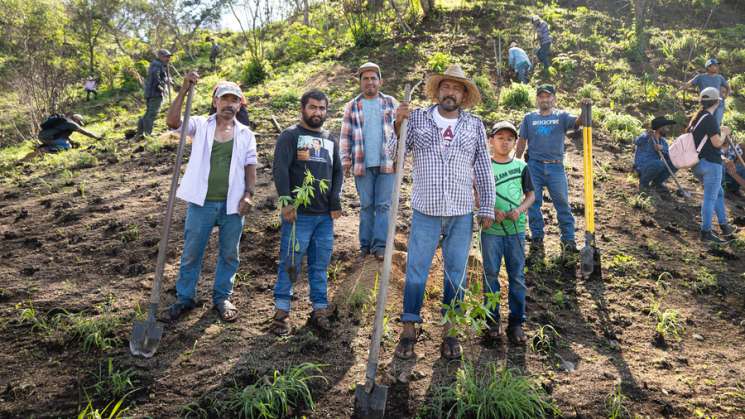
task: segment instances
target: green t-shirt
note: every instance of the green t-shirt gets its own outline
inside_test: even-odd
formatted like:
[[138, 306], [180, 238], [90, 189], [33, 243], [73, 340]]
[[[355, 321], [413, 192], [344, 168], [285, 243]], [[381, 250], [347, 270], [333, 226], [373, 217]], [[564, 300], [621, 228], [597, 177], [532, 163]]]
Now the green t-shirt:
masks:
[[228, 191], [230, 165], [232, 157], [233, 145], [233, 139], [222, 143], [215, 141], [213, 143], [210, 159], [210, 170], [208, 180], [208, 188], [206, 198], [208, 200], [221, 201], [226, 200]]
[[[533, 190], [533, 186], [526, 163], [520, 160], [514, 159], [506, 163], [499, 163], [492, 160], [492, 170], [495, 182], [496, 192], [495, 209], [506, 212], [516, 208], [522, 203], [525, 194]], [[526, 222], [526, 216], [523, 212], [516, 222], [506, 218], [502, 223], [494, 223], [488, 230], [484, 230], [483, 233], [502, 236], [525, 232]]]

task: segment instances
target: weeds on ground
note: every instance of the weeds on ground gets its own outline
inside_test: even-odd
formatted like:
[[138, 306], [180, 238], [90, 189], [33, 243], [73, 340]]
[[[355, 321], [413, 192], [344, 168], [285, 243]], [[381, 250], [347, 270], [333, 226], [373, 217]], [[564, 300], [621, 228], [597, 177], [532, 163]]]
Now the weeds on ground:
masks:
[[427, 62], [427, 68], [432, 71], [438, 73], [442, 73], [453, 61], [452, 57], [448, 54], [443, 52], [438, 51], [431, 55]]
[[620, 253], [613, 256], [609, 265], [609, 269], [613, 272], [619, 275], [625, 275], [633, 271], [638, 267], [638, 263], [635, 258], [631, 255], [627, 255], [623, 253]]
[[182, 416], [187, 418], [234, 417], [248, 419], [253, 418], [277, 419], [286, 417], [302, 408], [313, 410], [315, 406], [310, 385], [315, 382], [329, 382], [322, 373], [323, 364], [303, 363], [289, 369], [285, 372], [275, 371], [272, 377], [264, 377], [249, 385], [245, 386], [235, 384], [230, 388], [222, 390], [211, 396], [203, 396], [199, 401], [190, 403], [182, 408]]
[[712, 273], [705, 267], [701, 267], [697, 272], [695, 277], [691, 281], [687, 282], [691, 289], [697, 293], [702, 294], [706, 294], [716, 290], [718, 288], [717, 279], [716, 275]]
[[88, 388], [93, 394], [95, 399], [123, 399], [127, 394], [135, 389], [136, 380], [134, 371], [130, 368], [123, 370], [115, 369], [111, 358], [109, 358], [105, 368], [102, 363], [99, 366], [99, 373], [95, 376], [96, 382]]
[[628, 203], [634, 208], [642, 210], [646, 212], [652, 212], [654, 201], [652, 197], [643, 192], [633, 196], [628, 199]]
[[120, 239], [123, 244], [134, 242], [140, 239], [140, 235], [139, 226], [135, 224], [128, 224], [126, 230], [120, 234]]
[[625, 405], [627, 398], [622, 392], [620, 385], [616, 385], [611, 393], [606, 398], [605, 404], [607, 412], [608, 419], [622, 419], [629, 418], [630, 414]]
[[470, 287], [464, 291], [464, 296], [461, 302], [454, 301], [449, 304], [443, 304], [443, 308], [445, 313], [441, 322], [441, 326], [450, 323], [451, 327], [448, 333], [452, 336], [477, 335], [487, 328], [488, 321], [492, 318], [491, 312], [498, 309], [500, 302], [500, 294], [498, 291], [494, 292], [483, 292], [482, 288], [481, 281], [471, 281]]
[[50, 330], [50, 324], [44, 316], [39, 314], [31, 301], [28, 301], [27, 306], [22, 303], [17, 303], [14, 309], [18, 310], [17, 321], [17, 325], [30, 325], [32, 330], [35, 331], [46, 332]]
[[559, 340], [560, 336], [553, 326], [547, 324], [539, 327], [538, 328], [533, 336], [529, 341], [529, 348], [535, 353], [547, 356], [552, 356], [558, 347]]
[[479, 372], [471, 363], [465, 363], [463, 367], [456, 372], [456, 381], [449, 385], [443, 385], [436, 389], [431, 402], [423, 408], [419, 415], [423, 417], [474, 418], [478, 419], [497, 418], [539, 418], [559, 415], [560, 411], [548, 397], [542, 387], [529, 378], [519, 375], [507, 368], [501, 368], [492, 362], [485, 368], [479, 368]]
[[125, 398], [123, 398], [116, 402], [113, 401], [109, 403], [102, 409], [98, 409], [93, 406], [93, 402], [89, 400], [87, 406], [78, 414], [77, 419], [115, 419], [122, 418], [127, 409], [122, 407]]
[[678, 311], [674, 309], [668, 309], [661, 311], [659, 302], [653, 302], [649, 310], [649, 316], [653, 318], [656, 322], [655, 328], [656, 334], [656, 338], [667, 344], [671, 338], [672, 339], [678, 342], [682, 339], [682, 335], [686, 332], [685, 324]]
[[529, 85], [518, 83], [513, 83], [509, 86], [501, 91], [501, 104], [509, 109], [522, 110], [532, 107], [532, 92]]

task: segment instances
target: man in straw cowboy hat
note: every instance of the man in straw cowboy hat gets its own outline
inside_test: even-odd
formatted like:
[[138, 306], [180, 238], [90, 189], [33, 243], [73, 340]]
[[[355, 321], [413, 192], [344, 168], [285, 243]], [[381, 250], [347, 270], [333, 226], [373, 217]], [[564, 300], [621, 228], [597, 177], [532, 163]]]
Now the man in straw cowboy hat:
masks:
[[[427, 95], [435, 104], [409, 112], [408, 103], [401, 103], [397, 111], [397, 120], [410, 119], [407, 131], [406, 150], [414, 155], [412, 201], [413, 213], [408, 249], [402, 319], [404, 328], [394, 355], [402, 359], [412, 358], [417, 335], [415, 324], [423, 322], [420, 314], [429, 270], [437, 247], [441, 245], [444, 264], [444, 282], [443, 303], [456, 307], [462, 299], [466, 283], [466, 271], [472, 235], [474, 199], [473, 186], [475, 181], [479, 202], [478, 218], [482, 228], [487, 229], [492, 225], [494, 217], [495, 187], [492, 176], [484, 126], [479, 118], [464, 110], [480, 103], [479, 90], [458, 65], [452, 65], [442, 74], [430, 75], [425, 88]], [[456, 336], [452, 336], [450, 323], [444, 325], [441, 355], [448, 359], [460, 358], [462, 351]]]

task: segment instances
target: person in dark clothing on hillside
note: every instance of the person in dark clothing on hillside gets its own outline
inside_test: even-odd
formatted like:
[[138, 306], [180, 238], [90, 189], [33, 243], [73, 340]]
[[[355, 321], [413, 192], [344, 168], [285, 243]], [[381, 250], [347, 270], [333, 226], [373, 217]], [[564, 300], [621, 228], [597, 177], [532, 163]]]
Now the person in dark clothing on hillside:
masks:
[[[275, 146], [273, 174], [276, 189], [279, 197], [296, 198], [296, 188], [302, 187], [308, 173], [312, 174], [314, 193], [308, 204], [295, 207], [292, 203], [284, 202], [281, 211], [281, 229], [278, 277], [274, 290], [275, 308], [272, 330], [277, 336], [290, 334], [289, 319], [293, 285], [300, 273], [303, 256], [307, 254], [309, 289], [313, 310], [310, 322], [323, 332], [330, 330], [330, 317], [334, 311], [327, 299], [327, 271], [333, 248], [334, 236], [333, 223], [341, 214], [340, 192], [343, 181], [343, 171], [340, 156], [338, 140], [322, 127], [327, 115], [328, 98], [321, 91], [311, 90], [301, 97], [301, 119], [299, 123], [284, 130], [280, 135]], [[314, 152], [314, 143], [326, 153]]]
[[59, 114], [54, 114], [49, 117], [40, 125], [41, 129], [37, 136], [41, 142], [38, 148], [21, 159], [21, 161], [26, 161], [45, 153], [55, 153], [67, 150], [72, 148], [73, 144], [70, 138], [73, 133], [77, 132], [81, 134], [97, 140], [103, 139], [103, 136], [98, 136], [82, 128], [84, 121], [82, 116], [78, 114], [67, 113], [63, 115]]
[[165, 49], [158, 50], [157, 59], [152, 61], [149, 67], [147, 76], [144, 85], [144, 95], [146, 102], [146, 110], [143, 116], [139, 119], [138, 123], [137, 134], [134, 139], [138, 139], [144, 135], [151, 135], [154, 122], [163, 100], [163, 95], [172, 83], [168, 71], [168, 64], [172, 55], [171, 52]]
[[[702, 141], [706, 141], [699, 153], [700, 161], [693, 169], [694, 176], [701, 181], [704, 189], [701, 210], [701, 224], [700, 237], [703, 242], [719, 244], [725, 243], [734, 238], [736, 228], [728, 223], [724, 201], [724, 194], [722, 186], [722, 158], [720, 149], [731, 130], [727, 127], [720, 127], [715, 118], [714, 114], [720, 103], [719, 90], [713, 87], [708, 87], [701, 92], [700, 97], [701, 108], [691, 120], [688, 126], [687, 131], [693, 134], [695, 144], [698, 149]], [[721, 238], [712, 232], [712, 221], [715, 212], [720, 226]]]
[[539, 44], [539, 48], [534, 51], [536, 55], [543, 65], [543, 71], [544, 75], [548, 75], [548, 69], [551, 65], [551, 50], [552, 38], [549, 32], [549, 27], [547, 22], [537, 16], [532, 16], [531, 19]]
[[[640, 182], [639, 186], [641, 191], [648, 190], [650, 187], [662, 192], [668, 192], [663, 183], [671, 176], [670, 170], [674, 171], [676, 170], [669, 158], [666, 137], [669, 131], [668, 127], [677, 122], [665, 118], [664, 115], [653, 119], [651, 123], [651, 131], [643, 133], [635, 139], [634, 143], [636, 147], [634, 161], [634, 169], [639, 174]], [[660, 153], [665, 157], [665, 162], [660, 157]]]

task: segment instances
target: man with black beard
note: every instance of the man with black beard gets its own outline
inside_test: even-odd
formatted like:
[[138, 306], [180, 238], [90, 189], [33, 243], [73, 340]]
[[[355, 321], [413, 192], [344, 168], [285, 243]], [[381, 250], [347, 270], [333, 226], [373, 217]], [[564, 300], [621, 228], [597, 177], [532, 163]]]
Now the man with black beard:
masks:
[[[639, 185], [640, 191], [647, 191], [653, 189], [664, 194], [668, 192], [664, 185], [665, 181], [670, 177], [672, 171], [678, 170], [673, 165], [669, 157], [668, 146], [666, 138], [669, 132], [669, 126], [676, 124], [674, 120], [667, 119], [663, 116], [654, 118], [651, 122], [651, 130], [642, 134], [634, 140], [635, 147], [634, 168], [639, 175], [640, 181]], [[662, 160], [661, 155], [666, 160]]]
[[229, 322], [237, 319], [239, 310], [229, 301], [239, 263], [239, 245], [244, 222], [244, 215], [251, 209], [255, 185], [257, 157], [255, 136], [249, 128], [235, 119], [243, 96], [240, 86], [231, 82], [220, 82], [214, 90], [212, 101], [217, 113], [207, 116], [191, 116], [186, 127], [182, 127], [181, 112], [184, 97], [192, 84], [197, 83], [199, 77], [196, 72], [190, 72], [185, 77], [184, 83], [167, 114], [166, 123], [171, 129], [185, 129], [188, 136], [192, 138], [192, 148], [188, 164], [176, 195], [188, 203], [184, 232], [184, 245], [176, 287], [177, 302], [169, 307], [167, 314], [171, 321], [178, 319], [181, 315], [197, 306], [196, 287], [200, 274], [204, 253], [214, 226], [219, 226], [219, 248], [213, 290], [213, 304], [221, 319]]
[[[489, 229], [494, 221], [495, 183], [492, 174], [486, 134], [482, 120], [464, 109], [475, 107], [480, 101], [480, 93], [474, 82], [467, 78], [460, 66], [452, 65], [442, 74], [430, 75], [424, 89], [434, 105], [409, 111], [409, 103], [401, 103], [396, 112], [397, 128], [410, 115], [405, 147], [413, 156], [412, 219], [408, 247], [402, 319], [403, 329], [394, 355], [402, 360], [414, 357], [414, 348], [417, 338], [416, 325], [424, 322], [420, 314], [430, 269], [437, 246], [441, 246], [444, 269], [443, 316], [447, 313], [446, 306], [458, 311], [466, 288], [467, 263], [473, 233], [474, 207], [478, 207], [477, 213], [479, 225], [484, 230]], [[462, 349], [453, 325], [445, 321], [440, 351], [443, 358], [456, 359], [461, 357]], [[395, 137], [387, 142], [386, 147], [395, 147]], [[478, 193], [478, 204], [474, 205], [474, 185]]]
[[[274, 289], [275, 309], [272, 330], [277, 336], [290, 334], [289, 317], [294, 284], [301, 272], [301, 262], [307, 254], [307, 270], [309, 286], [309, 295], [312, 306], [311, 323], [324, 333], [330, 331], [330, 317], [334, 311], [327, 301], [327, 270], [332, 253], [334, 240], [333, 221], [341, 215], [340, 195], [343, 177], [338, 140], [322, 127], [327, 117], [328, 98], [320, 91], [310, 90], [301, 97], [301, 118], [299, 123], [283, 131], [278, 138], [275, 148], [273, 168], [273, 176], [278, 195], [283, 203], [281, 214], [280, 253], [279, 257], [278, 278]], [[313, 187], [313, 194], [308, 197], [308, 202], [295, 204], [298, 190], [304, 187]], [[329, 153], [311, 154], [315, 144]], [[306, 181], [308, 171], [314, 179], [311, 186]]]

